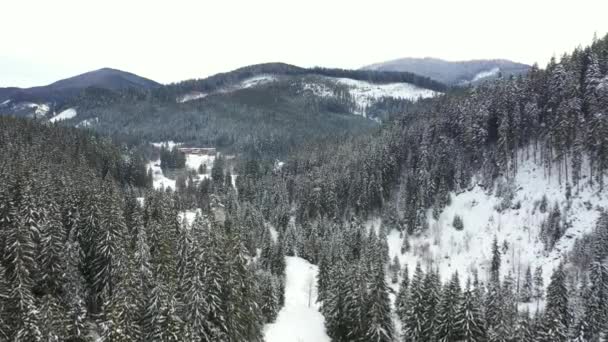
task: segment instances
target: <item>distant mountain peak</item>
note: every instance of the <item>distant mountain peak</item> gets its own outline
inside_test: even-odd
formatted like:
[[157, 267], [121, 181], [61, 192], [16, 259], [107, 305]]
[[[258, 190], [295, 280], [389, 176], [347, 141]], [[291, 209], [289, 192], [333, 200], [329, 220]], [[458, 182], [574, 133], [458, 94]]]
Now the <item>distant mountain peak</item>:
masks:
[[91, 71], [54, 82], [48, 85], [28, 88], [0, 88], [0, 102], [11, 101], [14, 103], [26, 101], [40, 103], [61, 103], [79, 94], [85, 89], [91, 87], [95, 87], [110, 90], [122, 90], [131, 88], [138, 89], [150, 89], [160, 87], [161, 84], [147, 78], [142, 77], [132, 73], [108, 67], [103, 68]]
[[482, 59], [459, 61], [450, 61], [434, 57], [425, 57], [421, 58], [407, 57], [369, 65], [361, 68], [367, 70], [412, 72], [450, 85], [457, 85], [468, 84], [494, 78], [499, 74], [508, 75], [518, 75], [526, 72], [531, 67], [525, 64], [519, 63], [504, 59]]

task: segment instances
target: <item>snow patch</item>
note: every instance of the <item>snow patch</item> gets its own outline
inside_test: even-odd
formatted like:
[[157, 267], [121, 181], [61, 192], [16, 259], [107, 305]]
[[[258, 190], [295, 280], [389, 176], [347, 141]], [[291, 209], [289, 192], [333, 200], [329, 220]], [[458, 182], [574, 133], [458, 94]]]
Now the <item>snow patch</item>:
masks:
[[263, 75], [258, 75], [244, 80], [240, 83], [239, 88], [244, 89], [262, 85], [273, 82], [277, 80], [276, 76], [267, 74], [261, 74]]
[[11, 101], [9, 98], [8, 100], [6, 100], [1, 103], [0, 104], [2, 106], [8, 105]]
[[316, 302], [317, 294], [317, 279], [318, 267], [299, 257], [286, 257], [286, 266], [285, 305], [279, 312], [278, 316], [275, 322], [265, 326], [265, 342], [331, 342], [325, 330], [324, 319], [323, 315], [319, 311], [319, 307]]
[[150, 144], [158, 148], [160, 148], [164, 147], [171, 150], [175, 147], [178, 146], [182, 145], [182, 143], [176, 142], [172, 141], [158, 142], [151, 142]]
[[500, 68], [496, 67], [493, 67], [495, 68], [477, 73], [470, 82], [476, 82], [485, 78], [496, 76], [500, 71]]
[[152, 161], [148, 164], [147, 168], [152, 170], [153, 180], [153, 185], [154, 189], [160, 189], [164, 188], [165, 189], [170, 188], [175, 190], [175, 184], [176, 184], [175, 180], [170, 179], [164, 176], [163, 172], [160, 166], [160, 159], [156, 160], [157, 161]]
[[193, 91], [178, 97], [176, 100], [179, 103], [183, 103], [199, 99], [204, 98], [209, 95], [206, 93], [194, 91]]
[[190, 154], [186, 154], [186, 167], [193, 170], [197, 171], [202, 164], [206, 165], [205, 173], [207, 174], [211, 169], [215, 160], [215, 156], [205, 155]]
[[48, 120], [53, 123], [56, 122], [71, 119], [77, 116], [77, 111], [73, 108], [69, 108], [64, 110], [57, 115]]
[[80, 128], [87, 128], [99, 122], [99, 120], [97, 117], [93, 117], [95, 118], [86, 119], [77, 124], [75, 127]]

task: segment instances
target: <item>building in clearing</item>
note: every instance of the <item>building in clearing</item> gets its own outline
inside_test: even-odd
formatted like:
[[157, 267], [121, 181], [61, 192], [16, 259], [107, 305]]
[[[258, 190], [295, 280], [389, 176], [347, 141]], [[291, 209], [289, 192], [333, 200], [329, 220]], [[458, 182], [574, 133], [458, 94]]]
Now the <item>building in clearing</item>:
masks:
[[178, 148], [179, 151], [186, 154], [202, 155], [215, 156], [217, 152], [215, 148], [202, 148], [188, 147], [184, 147], [182, 148]]

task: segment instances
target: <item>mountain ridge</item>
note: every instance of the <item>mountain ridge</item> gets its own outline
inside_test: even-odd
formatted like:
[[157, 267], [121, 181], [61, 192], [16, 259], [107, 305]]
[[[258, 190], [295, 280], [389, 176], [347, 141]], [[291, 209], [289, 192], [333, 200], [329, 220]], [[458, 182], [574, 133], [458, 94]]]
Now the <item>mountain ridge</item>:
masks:
[[[475, 79], [476, 75], [498, 68], [503, 75], [518, 75], [526, 72], [530, 67], [529, 65], [505, 59], [479, 59], [456, 61], [450, 61], [434, 57], [425, 57], [421, 58], [409, 57], [405, 57], [363, 66], [361, 70], [392, 71], [411, 72], [450, 85], [458, 85], [467, 84], [478, 81], [480, 79]], [[488, 79], [491, 77], [482, 77], [482, 79]]]

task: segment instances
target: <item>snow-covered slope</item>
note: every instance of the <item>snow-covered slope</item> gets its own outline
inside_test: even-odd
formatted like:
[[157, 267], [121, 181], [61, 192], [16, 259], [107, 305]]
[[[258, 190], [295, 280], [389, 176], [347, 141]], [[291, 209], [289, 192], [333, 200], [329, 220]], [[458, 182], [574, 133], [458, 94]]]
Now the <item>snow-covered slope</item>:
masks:
[[77, 116], [77, 111], [73, 108], [69, 108], [64, 110], [55, 116], [48, 120], [51, 122], [54, 122], [71, 119]]
[[423, 98], [434, 97], [439, 93], [432, 90], [421, 88], [412, 84], [406, 83], [399, 83], [377, 84], [345, 78], [336, 78], [336, 82], [347, 86], [351, 95], [355, 100], [358, 106], [358, 114], [364, 115], [367, 107], [372, 104], [372, 102], [384, 97], [390, 97], [411, 100], [416, 100]]
[[206, 93], [193, 91], [178, 97], [176, 100], [178, 103], [182, 103], [191, 101], [203, 98], [207, 96], [208, 94]]
[[258, 75], [244, 80], [236, 87], [240, 89], [248, 88], [265, 84], [276, 81], [277, 77], [273, 75], [263, 74], [262, 75]]
[[275, 81], [279, 78], [276, 75], [262, 74], [260, 75], [254, 76], [246, 79], [233, 85], [221, 88], [216, 90], [209, 93], [200, 92], [196, 91], [191, 91], [180, 96], [175, 100], [179, 103], [183, 103], [204, 98], [212, 94], [221, 93], [228, 93], [239, 90], [244, 89], [260, 86]]
[[[346, 78], [322, 77], [323, 82], [329, 82], [346, 87], [347, 91], [356, 104], [355, 114], [366, 116], [367, 108], [373, 103], [381, 98], [388, 97], [415, 101], [422, 98], [434, 97], [441, 93], [423, 88], [407, 83], [395, 83], [379, 84]], [[316, 96], [325, 97], [340, 96], [341, 94], [335, 93], [334, 89], [322, 83], [303, 83], [303, 90], [308, 91]]]
[[[552, 177], [548, 176], [547, 171], [529, 159], [521, 162], [513, 181], [514, 196], [509, 207], [501, 211], [497, 210], [503, 199], [488, 191], [477, 186], [458, 194], [452, 194], [450, 205], [443, 210], [437, 220], [432, 219], [429, 212], [429, 230], [418, 237], [410, 237], [411, 248], [409, 253], [400, 254], [402, 240], [397, 231], [390, 231], [388, 238], [390, 257], [398, 255], [402, 264], [408, 264], [412, 272], [418, 261], [425, 267], [433, 266], [438, 268], [444, 281], [448, 279], [454, 271], [458, 271], [462, 280], [471, 274], [473, 267], [478, 269], [480, 278], [484, 280], [488, 276], [493, 239], [497, 238], [503, 252], [501, 274], [505, 275], [511, 272], [516, 279], [518, 274], [523, 275], [528, 266], [535, 267], [542, 266], [546, 285], [553, 269], [559, 264], [561, 257], [570, 251], [576, 238], [592, 231], [599, 214], [598, 207], [608, 207], [608, 199], [605, 193], [597, 193], [597, 189], [587, 185], [581, 186], [580, 190], [572, 189], [572, 197], [567, 199], [566, 182], [559, 183], [557, 170], [552, 170]], [[551, 252], [546, 252], [544, 246], [539, 237], [541, 225], [555, 203], [560, 207], [562, 220], [570, 226]], [[452, 225], [454, 215], [460, 215], [464, 223], [464, 229], [458, 232]], [[544, 194], [548, 198], [546, 212], [541, 212], [539, 204]], [[584, 176], [589, 174], [584, 169]], [[505, 242], [507, 247], [502, 249]]]
[[319, 311], [316, 301], [317, 293], [317, 284], [316, 280], [318, 270], [317, 266], [311, 264], [302, 258], [296, 257], [286, 257], [286, 270], [285, 305], [280, 311], [275, 323], [269, 324], [265, 328], [265, 342], [329, 342], [330, 338], [326, 334], [323, 315]]
[[500, 68], [496, 67], [489, 70], [483, 71], [476, 74], [470, 82], [473, 83], [486, 78], [490, 77], [495, 76], [500, 72]]

